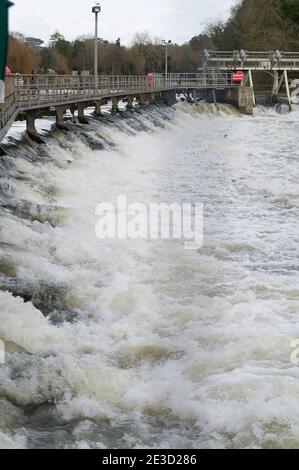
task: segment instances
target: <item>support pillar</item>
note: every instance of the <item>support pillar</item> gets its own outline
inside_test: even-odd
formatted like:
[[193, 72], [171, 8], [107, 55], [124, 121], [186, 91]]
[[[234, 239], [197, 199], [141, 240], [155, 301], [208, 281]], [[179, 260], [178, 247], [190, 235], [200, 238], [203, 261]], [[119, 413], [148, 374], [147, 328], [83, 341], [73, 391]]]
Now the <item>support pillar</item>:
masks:
[[35, 125], [35, 121], [38, 116], [37, 112], [32, 111], [28, 111], [27, 113], [26, 111], [26, 130], [29, 137], [34, 141], [40, 144], [44, 142], [39, 135], [36, 129]]
[[285, 85], [287, 96], [290, 112], [292, 109], [292, 103], [290, 91], [289, 85], [288, 78], [287, 70], [284, 70], [284, 75]]
[[213, 95], [213, 102], [218, 111], [219, 111], [219, 107], [217, 101], [217, 97], [215, 88], [214, 87], [212, 91]]
[[148, 99], [146, 94], [141, 94], [139, 97], [139, 104], [142, 106], [146, 104], [147, 100]]
[[241, 113], [246, 114], [253, 114], [253, 89], [250, 87], [238, 87], [230, 88], [226, 89], [226, 101], [231, 104], [235, 106], [239, 109]]
[[76, 123], [77, 121], [75, 116], [76, 106], [77, 105], [73, 104], [70, 107], [70, 111], [72, 115], [73, 123]]
[[241, 87], [237, 90], [239, 91], [238, 96], [238, 106], [240, 110], [243, 114], [247, 114], [252, 115], [253, 113], [253, 89], [250, 87]]
[[272, 93], [272, 96], [276, 96], [277, 97], [279, 93], [281, 87], [284, 80], [284, 74], [282, 74], [279, 78], [279, 74], [276, 70], [274, 77], [274, 81]]
[[195, 88], [193, 91], [193, 99], [195, 104], [197, 105], [197, 92]]
[[278, 71], [274, 71], [274, 79], [273, 84], [272, 95], [274, 95], [274, 96], [278, 94], [279, 77]]
[[162, 97], [162, 93], [160, 92], [156, 93], [155, 94], [155, 100], [154, 102], [156, 106], [158, 106], [162, 104], [163, 104]]
[[101, 110], [101, 106], [107, 104], [107, 100], [98, 100], [94, 102], [95, 106], [94, 115], [98, 117], [102, 117], [104, 116]]
[[66, 128], [64, 120], [64, 115], [66, 111], [67, 108], [64, 106], [57, 106], [55, 107], [56, 117], [56, 125], [58, 129], [65, 130]]
[[256, 107], [256, 96], [255, 96], [253, 80], [252, 73], [251, 69], [249, 69], [248, 74], [249, 82], [249, 86], [252, 88], [253, 92], [253, 107]]
[[155, 93], [151, 93], [151, 100], [152, 104], [156, 104], [157, 100], [157, 94]]
[[129, 95], [127, 98], [127, 108], [126, 106], [127, 110], [133, 111], [131, 110], [133, 110], [133, 106], [134, 98], [136, 98], [132, 95]]
[[78, 119], [81, 124], [88, 124], [88, 120], [86, 118], [84, 114], [84, 112], [86, 105], [85, 103], [78, 103]]
[[112, 100], [112, 113], [115, 114], [119, 112], [119, 106], [118, 108], [119, 98], [117, 97], [113, 97]]
[[96, 100], [95, 105], [94, 115], [98, 117], [103, 117], [103, 115], [101, 109], [101, 102], [97, 101]]

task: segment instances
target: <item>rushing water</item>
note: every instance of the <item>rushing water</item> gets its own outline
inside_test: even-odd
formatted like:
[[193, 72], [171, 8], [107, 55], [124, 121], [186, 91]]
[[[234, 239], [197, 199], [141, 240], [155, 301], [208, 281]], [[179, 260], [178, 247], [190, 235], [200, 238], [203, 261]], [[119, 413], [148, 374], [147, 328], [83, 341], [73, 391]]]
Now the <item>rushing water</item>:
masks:
[[[282, 115], [273, 111], [257, 110], [254, 117], [243, 117], [231, 108], [223, 106], [219, 112], [211, 105], [192, 106], [180, 103], [176, 109], [148, 107], [142, 110], [100, 120], [90, 119], [90, 126], [71, 125], [73, 132], [52, 131], [41, 148], [25, 140], [7, 147], [8, 156], [1, 158], [0, 203], [0, 336], [5, 342], [7, 351], [5, 364], [0, 365], [0, 447], [131, 448], [299, 448], [299, 368], [291, 362], [291, 341], [299, 337], [299, 296], [298, 273], [299, 210], [298, 111]], [[205, 241], [201, 251], [186, 251], [180, 242], [154, 241], [99, 241], [95, 235], [95, 207], [102, 201], [115, 201], [120, 193], [135, 202], [202, 202], [205, 208]]]

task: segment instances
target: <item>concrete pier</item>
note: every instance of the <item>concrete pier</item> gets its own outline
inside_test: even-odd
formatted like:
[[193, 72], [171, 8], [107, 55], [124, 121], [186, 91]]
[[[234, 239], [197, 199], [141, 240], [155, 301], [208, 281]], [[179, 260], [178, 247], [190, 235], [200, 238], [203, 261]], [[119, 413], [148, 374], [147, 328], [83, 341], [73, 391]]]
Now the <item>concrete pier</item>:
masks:
[[34, 111], [30, 111], [26, 112], [25, 116], [26, 122], [26, 130], [29, 137], [34, 141], [38, 143], [45, 143], [39, 135], [35, 126], [35, 120], [39, 117], [41, 117], [41, 113], [37, 111], [33, 110]]
[[138, 98], [139, 103], [141, 106], [145, 105], [148, 100], [148, 95], [144, 93], [145, 94], [140, 94]]
[[87, 106], [87, 103], [78, 103], [78, 119], [81, 124], [88, 124], [88, 121], [85, 116], [84, 111]]
[[156, 104], [158, 100], [158, 98], [157, 93], [152, 92], [150, 95], [150, 99], [152, 104]]
[[119, 97], [113, 97], [112, 100], [112, 113], [115, 114], [119, 112], [119, 106], [118, 106], [120, 99]]
[[102, 100], [98, 100], [94, 102], [95, 109], [94, 111], [94, 115], [98, 117], [103, 117], [103, 112], [102, 114], [101, 106], [106, 105], [108, 102], [108, 100], [104, 100], [104, 99]]
[[56, 125], [58, 129], [60, 129], [65, 130], [66, 128], [64, 120], [64, 114], [66, 113], [67, 107], [65, 106], [58, 106], [55, 108], [56, 114]]
[[252, 87], [239, 86], [239, 87], [226, 89], [225, 96], [226, 101], [231, 104], [237, 107], [242, 113], [247, 114], [253, 114], [254, 102], [254, 91]]
[[127, 110], [133, 110], [133, 105], [135, 97], [133, 96], [128, 96], [127, 99]]

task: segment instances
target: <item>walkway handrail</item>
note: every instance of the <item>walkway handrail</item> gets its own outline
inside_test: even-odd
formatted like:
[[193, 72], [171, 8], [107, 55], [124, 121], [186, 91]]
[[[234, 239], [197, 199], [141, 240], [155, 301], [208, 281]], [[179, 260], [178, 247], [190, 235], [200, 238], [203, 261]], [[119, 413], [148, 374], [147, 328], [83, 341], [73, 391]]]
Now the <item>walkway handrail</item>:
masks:
[[36, 110], [63, 104], [86, 102], [94, 102], [98, 100], [112, 98], [116, 96], [125, 97], [131, 95], [137, 96], [141, 94], [191, 89], [223, 89], [237, 86], [232, 81], [230, 72], [226, 74], [217, 71], [181, 74], [168, 74], [166, 78], [164, 74], [151, 74], [151, 76], [113, 75], [101, 75], [96, 79], [91, 75], [57, 75], [53, 74], [43, 75], [39, 74], [29, 75], [14, 74], [6, 78], [6, 92], [5, 103], [0, 105], [0, 138], [5, 133], [3, 129], [9, 125], [11, 120], [15, 119], [15, 114], [23, 111]]

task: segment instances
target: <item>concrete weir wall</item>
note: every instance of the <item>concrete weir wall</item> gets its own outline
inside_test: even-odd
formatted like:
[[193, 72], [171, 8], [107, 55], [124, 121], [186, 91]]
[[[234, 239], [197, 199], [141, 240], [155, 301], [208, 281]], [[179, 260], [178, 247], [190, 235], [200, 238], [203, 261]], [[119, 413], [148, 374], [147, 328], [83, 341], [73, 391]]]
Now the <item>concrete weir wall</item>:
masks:
[[233, 105], [238, 107], [242, 113], [247, 114], [253, 114], [254, 102], [254, 92], [252, 87], [239, 86], [239, 87], [226, 89], [225, 98], [227, 102]]

